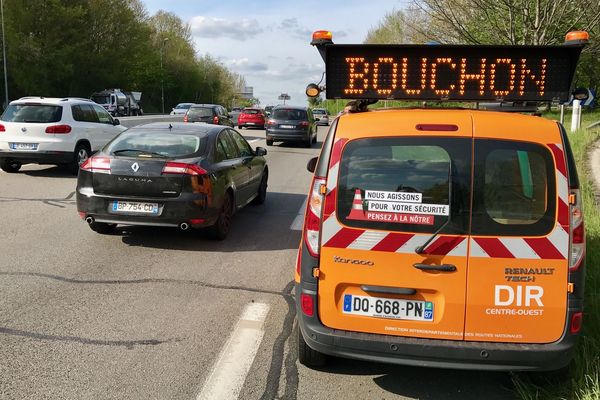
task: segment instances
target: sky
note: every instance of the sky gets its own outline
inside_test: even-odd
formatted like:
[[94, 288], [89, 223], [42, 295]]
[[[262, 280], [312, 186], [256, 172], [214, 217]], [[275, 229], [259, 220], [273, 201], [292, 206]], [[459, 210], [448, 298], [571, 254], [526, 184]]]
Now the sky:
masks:
[[218, 59], [231, 70], [244, 76], [248, 86], [254, 87], [254, 96], [259, 98], [261, 106], [281, 104], [277, 97], [282, 93], [288, 93], [292, 98], [285, 104], [306, 105], [305, 87], [309, 83], [319, 81], [324, 71], [324, 64], [316, 49], [309, 44], [312, 32], [321, 29], [332, 30], [334, 43], [362, 43], [370, 28], [375, 26], [387, 12], [404, 7], [408, 0], [323, 0], [283, 1], [195, 0], [143, 0], [151, 16], [161, 9], [177, 15], [191, 27], [197, 53], [201, 55], [209, 54]]

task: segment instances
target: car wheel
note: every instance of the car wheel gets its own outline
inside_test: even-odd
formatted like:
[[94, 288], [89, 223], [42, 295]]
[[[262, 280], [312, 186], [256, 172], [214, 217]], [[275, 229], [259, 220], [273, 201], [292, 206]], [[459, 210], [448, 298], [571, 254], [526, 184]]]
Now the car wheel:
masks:
[[269, 171], [265, 170], [262, 176], [260, 185], [258, 189], [257, 195], [253, 200], [252, 204], [257, 205], [261, 205], [265, 202], [267, 193], [268, 181], [268, 172]]
[[312, 143], [316, 144], [317, 142], [317, 136], [316, 133], [313, 139], [312, 138]]
[[309, 347], [306, 343], [298, 326], [296, 326], [297, 336], [297, 345], [298, 359], [301, 364], [311, 368], [316, 367], [320, 367], [325, 365], [327, 360], [326, 355], [315, 350]]
[[269, 139], [266, 140], [266, 145], [268, 146], [272, 146], [274, 142], [273, 140]]
[[93, 222], [89, 224], [90, 229], [91, 229], [95, 232], [101, 234], [111, 234], [115, 232], [117, 224], [102, 223], [98, 222]]
[[8, 173], [17, 173], [20, 169], [22, 165], [21, 163], [16, 161], [4, 159], [0, 161], [0, 168], [4, 171]]
[[216, 239], [221, 240], [225, 239], [229, 232], [231, 224], [233, 212], [233, 201], [232, 196], [230, 192], [226, 192], [223, 203], [222, 209], [216, 222], [211, 228], [212, 236]]
[[86, 144], [78, 144], [75, 149], [74, 154], [74, 160], [70, 167], [71, 172], [75, 175], [77, 175], [80, 167], [90, 156], [91, 151]]
[[310, 148], [312, 145], [312, 138], [310, 137], [305, 141], [304, 145], [306, 148]]
[[242, 125], [238, 125], [238, 129], [242, 130], [243, 128], [243, 126]]

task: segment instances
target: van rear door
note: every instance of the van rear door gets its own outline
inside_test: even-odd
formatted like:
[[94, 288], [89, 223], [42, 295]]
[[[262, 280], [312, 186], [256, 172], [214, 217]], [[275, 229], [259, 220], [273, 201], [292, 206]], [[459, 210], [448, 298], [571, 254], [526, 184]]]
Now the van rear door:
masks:
[[[324, 206], [319, 269], [318, 304], [320, 321], [325, 325], [335, 329], [391, 335], [456, 340], [463, 340], [467, 270], [468, 229], [470, 214], [472, 128], [470, 116], [466, 113], [439, 114], [416, 111], [402, 115], [379, 113], [346, 116], [339, 120], [329, 168]], [[453, 132], [428, 132], [443, 126], [448, 120], [452, 121]], [[441, 230], [420, 255], [416, 252], [437, 230]]]
[[566, 165], [559, 128], [555, 122], [517, 115], [497, 121], [492, 112], [487, 115], [479, 113], [474, 119], [474, 180], [472, 233], [467, 284], [467, 299], [465, 339], [475, 341], [529, 343], [550, 343], [558, 340], [564, 332], [567, 307], [569, 222], [568, 189]]

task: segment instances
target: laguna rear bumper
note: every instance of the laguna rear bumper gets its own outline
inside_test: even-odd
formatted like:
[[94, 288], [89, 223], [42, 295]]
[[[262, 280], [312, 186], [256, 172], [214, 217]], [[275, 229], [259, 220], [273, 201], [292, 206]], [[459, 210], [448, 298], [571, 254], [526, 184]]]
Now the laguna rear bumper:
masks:
[[[120, 224], [126, 225], [176, 227], [185, 222], [196, 228], [200, 228], [213, 225], [218, 217], [218, 212], [205, 206], [207, 199], [205, 194], [181, 193], [178, 197], [162, 198], [143, 198], [137, 197], [96, 194], [91, 187], [78, 187], [76, 193], [77, 209], [83, 218], [92, 217], [96, 222]], [[113, 201], [131, 201], [151, 203], [157, 203], [159, 208], [158, 215], [147, 215], [136, 213], [115, 213], [111, 211], [111, 205]]]
[[[316, 284], [304, 283], [302, 286], [296, 282], [296, 300], [298, 324], [304, 339], [309, 347], [324, 354], [341, 357], [376, 362], [425, 367], [501, 371], [539, 371], [559, 369], [568, 365], [573, 355], [578, 336], [566, 333], [559, 341], [549, 344], [527, 344], [459, 341], [415, 338], [337, 330], [326, 327], [319, 321], [316, 291]], [[301, 293], [314, 296], [314, 316], [309, 317], [302, 313], [299, 301]], [[574, 312], [581, 311], [582, 303], [570, 305], [567, 321], [571, 321], [571, 316]]]

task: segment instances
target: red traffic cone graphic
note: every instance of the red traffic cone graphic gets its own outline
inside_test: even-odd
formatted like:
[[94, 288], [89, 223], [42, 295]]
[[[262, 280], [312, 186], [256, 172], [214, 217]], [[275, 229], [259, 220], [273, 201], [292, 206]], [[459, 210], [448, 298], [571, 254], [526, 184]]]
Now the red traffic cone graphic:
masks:
[[348, 215], [347, 219], [362, 220], [366, 219], [365, 218], [361, 193], [360, 189], [356, 189], [352, 205], [352, 208], [349, 215]]

